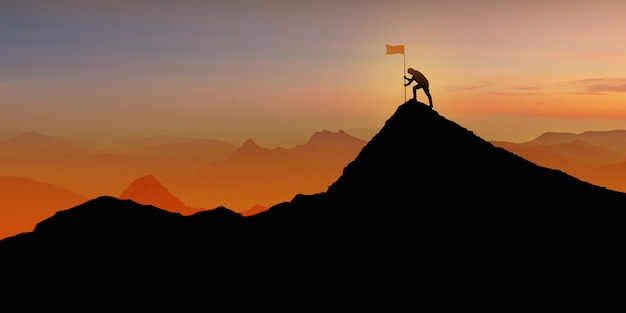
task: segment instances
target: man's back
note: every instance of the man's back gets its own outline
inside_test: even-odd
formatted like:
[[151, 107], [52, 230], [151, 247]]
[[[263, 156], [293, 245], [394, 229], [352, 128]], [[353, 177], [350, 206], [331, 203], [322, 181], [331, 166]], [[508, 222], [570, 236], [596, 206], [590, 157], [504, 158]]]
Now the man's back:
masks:
[[409, 72], [412, 76], [413, 80], [420, 84], [428, 84], [428, 81], [424, 75], [420, 72], [411, 68]]

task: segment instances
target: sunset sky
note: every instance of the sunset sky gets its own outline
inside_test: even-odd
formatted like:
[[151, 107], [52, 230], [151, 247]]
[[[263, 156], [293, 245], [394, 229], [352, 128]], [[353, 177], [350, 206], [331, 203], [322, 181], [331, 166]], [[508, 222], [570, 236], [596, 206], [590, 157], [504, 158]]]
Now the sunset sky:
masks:
[[[223, 138], [240, 145], [247, 137], [266, 147], [302, 144], [314, 131], [364, 128], [376, 133], [405, 99], [403, 55], [385, 55], [385, 44], [405, 45], [406, 66], [420, 70], [430, 79], [435, 111], [488, 140], [527, 141], [547, 131], [581, 132], [588, 130], [626, 129], [626, 2], [615, 0], [579, 1], [532, 0], [528, 1], [422, 0], [351, 1], [245, 0], [211, 1], [118, 1], [23, 0], [0, 2], [0, 138], [23, 130], [84, 141], [109, 143], [160, 135], [170, 135]], [[418, 91], [418, 101], [427, 102], [424, 92]], [[406, 89], [406, 99], [413, 97], [410, 87]]]

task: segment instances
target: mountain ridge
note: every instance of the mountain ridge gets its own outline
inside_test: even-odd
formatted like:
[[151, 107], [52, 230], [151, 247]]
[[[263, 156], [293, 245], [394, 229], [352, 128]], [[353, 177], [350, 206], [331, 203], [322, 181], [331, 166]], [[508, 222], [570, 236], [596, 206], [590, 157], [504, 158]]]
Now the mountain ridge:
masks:
[[5, 223], [0, 229], [0, 239], [15, 235], [28, 230], [33, 230], [37, 222], [48, 217], [58, 211], [87, 201], [89, 198], [85, 196], [49, 183], [29, 179], [20, 177], [0, 176], [0, 199], [2, 199], [0, 210], [0, 219]]
[[[415, 305], [416, 293], [440, 304], [460, 294], [462, 300], [487, 294], [486, 302], [499, 300], [528, 303], [545, 297], [529, 297], [526, 291], [558, 297], [554, 290], [578, 296], [591, 289], [603, 289], [603, 277], [615, 278], [624, 260], [615, 249], [623, 240], [626, 194], [587, 183], [560, 171], [542, 167], [488, 142], [459, 125], [446, 119], [423, 103], [411, 100], [400, 106], [380, 130], [344, 169], [340, 177], [323, 192], [312, 194], [299, 194], [260, 213], [245, 217], [222, 207], [185, 217], [128, 201], [103, 197], [64, 211], [40, 223], [34, 232], [0, 241], [0, 251], [13, 268], [29, 268], [28, 277], [73, 280], [86, 274], [70, 262], [78, 257], [87, 267], [111, 259], [104, 271], [89, 271], [90, 280], [79, 280], [81, 288], [107, 281], [132, 281], [124, 290], [136, 290], [137, 286], [174, 292], [191, 281], [211, 282], [215, 287], [245, 283], [261, 288], [270, 280], [276, 285], [267, 295], [295, 296], [329, 305], [347, 290], [381, 303]], [[300, 294], [313, 286], [323, 286], [324, 294]], [[42, 265], [51, 255], [57, 261], [53, 271]], [[350, 298], [338, 300], [345, 305], [368, 306], [370, 302], [353, 303]], [[158, 273], [159, 280], [145, 279]]]
[[[50, 154], [36, 154], [36, 159], [24, 158], [19, 154], [12, 158], [2, 158], [3, 172], [17, 174], [16, 167], [26, 167], [27, 171], [42, 176], [41, 181], [49, 181], [42, 178], [63, 177], [60, 182], [56, 180], [55, 185], [76, 192], [76, 190], [67, 186], [77, 187], [79, 193], [99, 185], [101, 192], [97, 195], [118, 195], [129, 187], [127, 182], [135, 180], [147, 173], [159, 178], [180, 201], [185, 203], [184, 207], [172, 200], [164, 203], [157, 199], [150, 199], [144, 194], [134, 199], [143, 204], [154, 204], [161, 203], [160, 207], [187, 214], [232, 203], [225, 196], [215, 200], [199, 201], [191, 205], [197, 199], [184, 197], [188, 188], [199, 189], [194, 194], [198, 198], [209, 199], [219, 196], [213, 194], [211, 184], [221, 185], [219, 175], [210, 174], [206, 177], [200, 177], [197, 181], [183, 182], [186, 178], [193, 174], [201, 165], [205, 166], [219, 159], [225, 159], [238, 148], [223, 141], [206, 139], [173, 138], [161, 136], [140, 142], [137, 149], [126, 146], [127, 151], [116, 154], [90, 154], [83, 157], [76, 155], [69, 157], [63, 153], [54, 157]], [[309, 138], [317, 138], [317, 146], [313, 147], [306, 142], [291, 148], [257, 149], [268, 153], [260, 155], [255, 153], [254, 149], [248, 154], [243, 154], [241, 161], [252, 167], [253, 179], [261, 182], [257, 185], [246, 182], [232, 182], [232, 186], [247, 186], [247, 188], [265, 188], [258, 200], [252, 195], [239, 206], [228, 206], [246, 214], [256, 214], [271, 205], [293, 197], [297, 192], [322, 191], [335, 178], [340, 174], [340, 170], [353, 157], [364, 142], [342, 133], [323, 130], [315, 133], [324, 134], [322, 138], [314, 134]], [[35, 224], [45, 217], [36, 213], [37, 219], [29, 218], [27, 213], [43, 211], [48, 214], [55, 213], [48, 208], [32, 206], [33, 202], [45, 203], [45, 199], [40, 197], [30, 197], [8, 203], [9, 197], [3, 197], [0, 202], [0, 207], [9, 208], [22, 214], [19, 220], [6, 208], [5, 219], [0, 219], [6, 226], [0, 225], [0, 229], [6, 231], [1, 238], [32, 230]], [[306, 175], [306, 171], [315, 171], [316, 182], [309, 180], [308, 185], [318, 187], [299, 190], [300, 185], [282, 181], [279, 177], [284, 175], [271, 175], [281, 185], [278, 196], [270, 194], [271, 181], [258, 174], [259, 170], [254, 170], [255, 166], [276, 163], [287, 164], [294, 163], [294, 159], [301, 159], [290, 175], [294, 180]], [[52, 137], [31, 132], [45, 146]], [[52, 206], [57, 210], [79, 202], [66, 201], [66, 206]], [[75, 179], [66, 167], [74, 168], [79, 174]], [[241, 197], [247, 191], [237, 190], [231, 197]], [[97, 197], [88, 192], [81, 202]], [[230, 180], [248, 180], [248, 176], [241, 175]], [[82, 177], [80, 184], [63, 182], [67, 179], [74, 181]], [[325, 140], [336, 142], [336, 145], [326, 145]], [[316, 164], [306, 163], [317, 158]], [[225, 172], [220, 172], [227, 177], [232, 176]], [[333, 154], [336, 158], [331, 159], [327, 156]], [[263, 162], [258, 162], [260, 157], [265, 158]], [[301, 165], [305, 171], [296, 167]], [[265, 173], [273, 173], [267, 169]], [[63, 138], [56, 138], [64, 142]], [[97, 182], [91, 181], [97, 178]]]
[[251, 139], [247, 140], [239, 149], [226, 159], [212, 162], [197, 171], [195, 175], [182, 179], [177, 182], [167, 182], [168, 187], [182, 199], [190, 203], [201, 203], [196, 206], [208, 208], [222, 205], [238, 212], [248, 211], [254, 204], [268, 207], [291, 198], [299, 193], [312, 193], [324, 191], [330, 183], [340, 175], [343, 167], [353, 159], [366, 142], [343, 132], [332, 132], [327, 130], [314, 133], [305, 143], [289, 148], [265, 148], [258, 145]]
[[98, 150], [86, 147], [71, 140], [69, 140], [59, 136], [48, 136], [35, 131], [31, 131], [27, 132], [22, 132], [8, 138], [0, 142], [0, 153], [6, 153], [13, 154], [18, 153], [33, 154], [45, 152], [62, 153], [75, 153], [79, 152], [84, 153], [96, 153]]
[[179, 213], [185, 215], [189, 215], [201, 210], [197, 208], [189, 207], [185, 203], [175, 196], [152, 174], [148, 174], [132, 181], [129, 185], [117, 198], [122, 199], [128, 199], [141, 204], [151, 205], [173, 212]]
[[591, 130], [579, 133], [559, 132], [546, 132], [526, 143], [547, 144], [566, 143], [576, 139], [578, 139], [592, 143], [601, 145], [613, 142], [626, 142], [626, 130], [620, 129], [614, 129], [616, 130], [596, 131]]
[[[343, 199], [341, 203], [347, 199], [358, 205], [366, 205], [373, 208], [380, 205], [405, 207], [417, 189], [422, 195], [433, 199], [447, 194], [447, 190], [454, 190], [455, 194], [465, 196], [467, 201], [480, 201], [485, 208], [488, 204], [493, 210], [505, 205], [520, 208], [529, 205], [571, 205], [570, 209], [592, 204], [596, 207], [621, 208], [626, 194], [614, 191], [582, 181], [561, 171], [539, 166], [501, 148], [496, 147], [457, 124], [447, 120], [421, 103], [409, 101], [399, 107], [395, 114], [386, 122], [383, 128], [344, 169], [342, 175], [322, 193], [309, 195], [298, 194], [292, 201], [297, 203], [308, 197], [318, 197], [327, 200], [337, 197]], [[426, 142], [429, 147], [439, 149], [433, 153], [415, 153], [412, 141], [418, 137], [422, 145]], [[548, 182], [534, 181], [531, 185], [524, 180], [538, 174], [528, 171], [534, 171], [553, 180]], [[290, 202], [284, 202], [271, 207], [257, 216], [272, 215]], [[507, 162], [515, 164], [513, 180], [510, 173], [503, 173], [498, 167]], [[435, 135], [439, 138], [451, 136], [455, 142], [452, 146], [434, 139]], [[447, 205], [454, 204], [458, 199], [442, 198], [438, 201]], [[489, 178], [476, 187], [475, 177]], [[541, 196], [532, 198], [516, 197], [525, 193]], [[410, 120], [417, 115], [423, 117], [418, 122]], [[581, 201], [587, 195], [592, 201]], [[515, 199], [513, 203], [506, 203], [506, 199]], [[558, 196], [550, 198], [542, 198], [551, 194]], [[345, 215], [350, 218], [355, 212]], [[510, 183], [502, 185], [502, 180]], [[521, 187], [521, 191], [511, 187]], [[556, 181], [560, 184], [550, 186]], [[486, 195], [490, 201], [484, 201]], [[486, 186], [493, 189], [484, 190]], [[379, 166], [386, 163], [387, 167]], [[584, 192], [571, 192], [580, 190]]]
[[498, 141], [491, 142], [495, 145], [505, 148], [510, 151], [537, 164], [551, 168], [561, 170], [573, 176], [597, 185], [621, 192], [626, 192], [626, 183], [622, 178], [626, 173], [626, 130], [613, 130], [611, 131], [587, 131], [579, 134], [550, 132], [542, 134], [532, 141], [521, 143], [514, 143]]

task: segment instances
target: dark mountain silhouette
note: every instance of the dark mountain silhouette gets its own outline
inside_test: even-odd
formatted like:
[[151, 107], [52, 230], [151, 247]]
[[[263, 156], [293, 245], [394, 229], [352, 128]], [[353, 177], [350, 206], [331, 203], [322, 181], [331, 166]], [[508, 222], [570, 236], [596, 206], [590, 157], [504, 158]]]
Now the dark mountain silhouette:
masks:
[[132, 200], [138, 203], [148, 205], [152, 205], [171, 212], [176, 212], [185, 215], [189, 215], [202, 210], [202, 209], [190, 207], [186, 205], [179, 199], [170, 193], [170, 191], [158, 181], [154, 175], [146, 175], [135, 180], [120, 194], [118, 198]]
[[0, 238], [4, 238], [16, 235], [23, 232], [28, 232], [32, 231], [37, 223], [44, 219], [49, 217], [56, 212], [82, 203], [88, 200], [88, 198], [79, 194], [51, 184], [19, 177], [12, 177], [0, 176], [0, 221], [2, 221], [2, 227], [0, 227]]
[[[56, 214], [38, 224], [34, 231], [0, 241], [0, 250], [6, 268], [10, 268], [29, 284], [62, 281], [79, 289], [114, 284], [116, 292], [159, 291], [171, 296], [182, 292], [187, 300], [191, 282], [197, 283], [211, 303], [221, 299], [207, 290], [240, 288], [244, 286], [278, 301], [301, 301], [322, 306], [370, 308], [375, 305], [394, 311], [424, 305], [445, 305], [448, 301], [494, 305], [494, 301], [529, 307], [547, 302], [560, 305], [567, 299], [606, 289], [602, 277], [621, 280], [623, 228], [626, 205], [626, 195], [590, 184], [559, 171], [539, 166], [480, 138], [421, 103], [411, 100], [401, 106], [325, 192], [295, 196], [292, 200], [272, 206], [267, 211], [246, 217], [222, 207], [186, 216], [112, 197], [100, 197]], [[111, 301], [111, 297], [103, 295], [97, 299]]]

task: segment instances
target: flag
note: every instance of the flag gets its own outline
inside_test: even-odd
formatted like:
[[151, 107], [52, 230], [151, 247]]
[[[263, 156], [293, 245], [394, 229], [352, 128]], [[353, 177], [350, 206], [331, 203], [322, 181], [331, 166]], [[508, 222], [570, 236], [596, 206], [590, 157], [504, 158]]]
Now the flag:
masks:
[[394, 46], [387, 44], [386, 45], [386, 54], [404, 54], [404, 45], [398, 45]]

